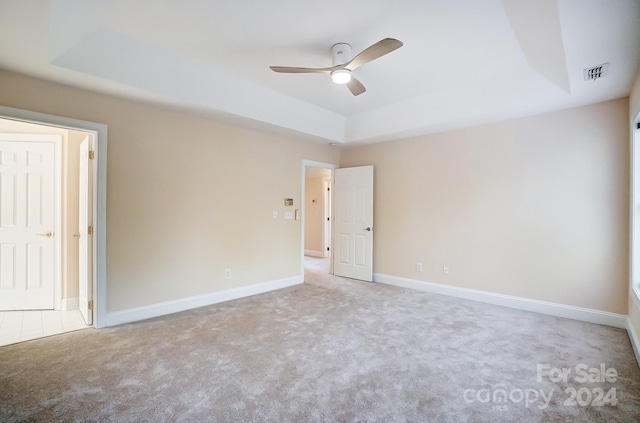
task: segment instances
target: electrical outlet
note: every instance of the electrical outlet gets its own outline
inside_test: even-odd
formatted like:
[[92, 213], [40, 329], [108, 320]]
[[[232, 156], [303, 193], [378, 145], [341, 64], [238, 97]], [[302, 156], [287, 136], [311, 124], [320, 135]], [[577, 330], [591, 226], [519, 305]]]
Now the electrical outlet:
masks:
[[449, 266], [445, 265], [444, 267], [443, 265], [443, 274], [448, 275], [449, 273]]
[[231, 277], [231, 269], [227, 268], [226, 270], [225, 268], [224, 275], [225, 279], [230, 279]]
[[416, 262], [416, 272], [421, 272], [423, 271], [423, 267], [422, 263], [418, 262], [417, 264]]
[[294, 214], [292, 211], [285, 211], [284, 214], [284, 219], [287, 220], [293, 220]]

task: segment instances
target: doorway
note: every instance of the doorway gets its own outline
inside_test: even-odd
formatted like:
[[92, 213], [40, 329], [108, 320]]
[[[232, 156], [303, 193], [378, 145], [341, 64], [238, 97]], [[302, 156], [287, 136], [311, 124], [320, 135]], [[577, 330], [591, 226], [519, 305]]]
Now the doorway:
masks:
[[104, 124], [9, 107], [0, 106], [0, 118], [20, 122], [44, 125], [57, 128], [82, 131], [93, 134], [94, 138], [93, 153], [93, 175], [92, 188], [95, 195], [92, 199], [92, 210], [93, 232], [91, 242], [92, 246], [91, 257], [93, 266], [89, 285], [92, 290], [93, 304], [93, 327], [98, 328], [109, 326], [106, 295], [107, 277], [106, 266], [107, 262], [106, 247], [107, 243], [106, 230], [107, 172], [108, 127]]
[[[301, 272], [306, 283], [308, 277], [321, 277], [327, 274], [365, 281], [372, 282], [373, 278], [373, 166], [363, 166], [342, 168], [329, 164], [303, 160], [302, 169], [302, 204], [303, 228], [301, 232], [302, 245]], [[324, 221], [332, 226], [328, 229], [318, 224], [313, 225], [306, 219], [319, 221], [321, 206], [318, 202], [326, 197], [313, 186], [329, 187], [328, 197], [331, 201], [329, 216], [324, 216]], [[313, 241], [315, 236], [312, 232], [321, 233], [323, 242], [307, 243], [308, 239]], [[315, 250], [319, 244], [324, 251]], [[313, 178], [320, 178], [314, 185]], [[328, 250], [324, 243], [327, 237]]]
[[307, 166], [305, 174], [305, 218], [304, 222], [305, 238], [305, 256], [324, 258], [328, 258], [331, 253], [331, 198], [330, 198], [332, 175], [332, 170]]
[[331, 198], [332, 170], [318, 167], [307, 167], [305, 173], [304, 224], [304, 271], [305, 281], [317, 280], [330, 273], [331, 263], [331, 234], [332, 230], [331, 211]]
[[331, 164], [308, 161], [303, 161], [302, 175], [303, 179], [302, 184], [303, 189], [302, 208], [302, 273], [306, 282], [312, 278], [316, 279], [332, 273], [331, 252], [332, 216], [333, 206], [331, 202], [332, 197], [333, 171], [337, 166]]
[[[4, 253], [0, 260], [9, 263], [15, 260], [17, 272], [12, 276], [3, 274], [12, 284], [4, 283], [0, 292], [0, 346], [90, 327], [92, 323], [92, 314], [80, 313], [81, 307], [92, 308], [93, 296], [84, 300], [88, 304], [80, 304], [79, 292], [94, 292], [91, 278], [82, 280], [79, 249], [80, 233], [79, 214], [81, 210], [79, 196], [80, 180], [95, 180], [94, 176], [87, 174], [80, 178], [80, 143], [93, 143], [95, 133], [0, 117], [0, 131], [3, 135], [3, 155], [22, 157], [23, 170], [17, 172], [8, 165], [2, 170], [16, 175], [16, 196], [3, 191], [2, 206], [14, 209], [20, 232], [17, 239], [29, 248], [15, 248], [16, 252], [33, 250], [31, 254], [21, 258], [19, 253], [13, 258]], [[52, 155], [56, 158], [51, 167], [51, 172], [40, 172], [36, 165], [38, 156], [48, 161], [46, 154], [33, 154], [33, 149], [46, 142], [45, 137], [55, 137], [59, 140]], [[22, 209], [11, 206], [11, 197], [32, 197]], [[93, 253], [85, 256], [84, 268], [92, 269]], [[10, 222], [2, 227], [5, 236], [17, 227]], [[84, 199], [86, 207], [93, 197], [93, 185]], [[34, 209], [42, 222], [35, 228], [33, 214]], [[28, 263], [27, 272], [19, 272], [21, 262]], [[44, 197], [46, 207], [38, 208], [34, 201], [39, 202]], [[41, 195], [35, 195], [32, 186], [41, 186]], [[3, 236], [4, 247], [9, 247], [8, 238]], [[47, 301], [38, 300], [37, 295], [47, 297]], [[42, 264], [38, 267], [36, 258], [41, 258]], [[34, 279], [34, 275], [39, 276], [42, 281]]]

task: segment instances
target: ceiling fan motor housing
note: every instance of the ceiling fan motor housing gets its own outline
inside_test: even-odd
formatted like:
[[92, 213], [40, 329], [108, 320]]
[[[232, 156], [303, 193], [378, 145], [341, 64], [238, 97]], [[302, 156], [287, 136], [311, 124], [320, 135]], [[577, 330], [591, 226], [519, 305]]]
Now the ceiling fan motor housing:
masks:
[[352, 56], [351, 50], [351, 46], [346, 43], [338, 43], [333, 45], [331, 49], [332, 53], [332, 65], [335, 66], [343, 64], [351, 60]]

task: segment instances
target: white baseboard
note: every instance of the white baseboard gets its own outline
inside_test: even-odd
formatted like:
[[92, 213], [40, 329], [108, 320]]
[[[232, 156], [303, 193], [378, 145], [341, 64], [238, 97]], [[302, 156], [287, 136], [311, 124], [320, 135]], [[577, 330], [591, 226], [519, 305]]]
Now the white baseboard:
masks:
[[323, 258], [325, 257], [323, 252], [322, 251], [308, 250], [304, 250], [304, 255], [307, 256]]
[[577, 320], [620, 328], [627, 329], [627, 316], [619, 314], [561, 304], [542, 301], [470, 289], [439, 284], [381, 274], [374, 274], [374, 282], [376, 282], [434, 293], [518, 309]]
[[66, 311], [71, 310], [75, 310], [79, 308], [79, 298], [77, 297], [72, 297], [74, 298], [70, 298], [62, 299], [61, 306], [61, 310]]
[[299, 275], [293, 277], [260, 283], [244, 287], [236, 288], [218, 292], [196, 296], [140, 307], [114, 312], [107, 312], [104, 318], [105, 323], [100, 327], [108, 327], [147, 319], [214, 304], [259, 294], [284, 288], [296, 285], [303, 283], [303, 277]]

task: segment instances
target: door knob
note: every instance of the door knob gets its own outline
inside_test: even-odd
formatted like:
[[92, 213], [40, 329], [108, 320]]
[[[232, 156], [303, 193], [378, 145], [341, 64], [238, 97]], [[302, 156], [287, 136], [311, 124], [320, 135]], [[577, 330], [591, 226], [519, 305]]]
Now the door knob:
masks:
[[48, 231], [44, 233], [38, 233], [35, 235], [39, 236], [43, 236], [49, 238], [53, 236], [52, 232]]
[[370, 231], [373, 229], [371, 227], [368, 227], [363, 230]]

